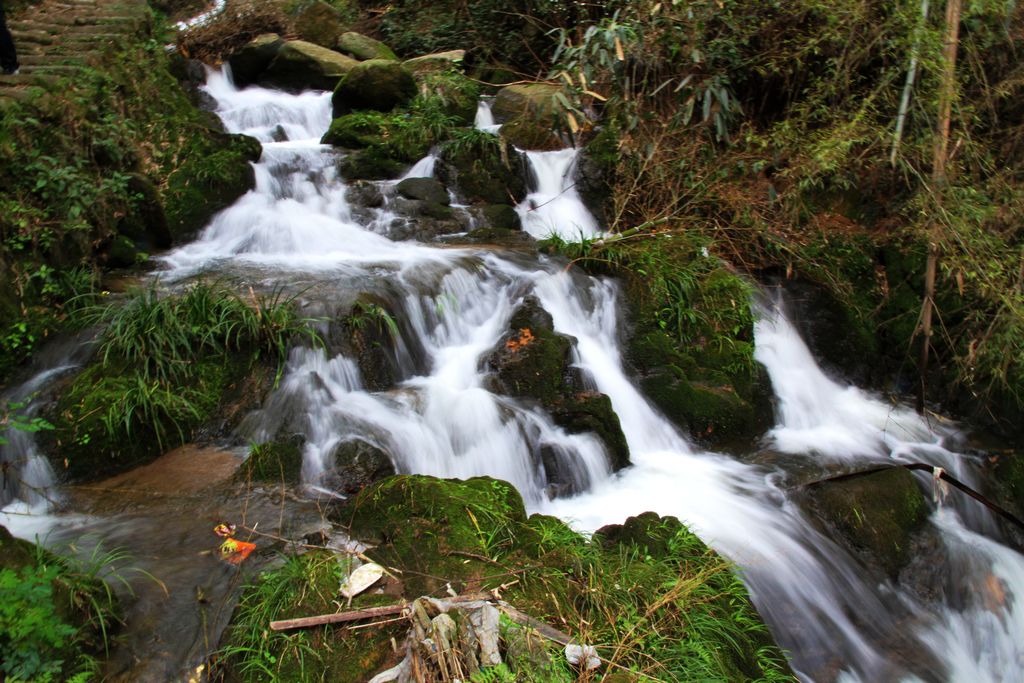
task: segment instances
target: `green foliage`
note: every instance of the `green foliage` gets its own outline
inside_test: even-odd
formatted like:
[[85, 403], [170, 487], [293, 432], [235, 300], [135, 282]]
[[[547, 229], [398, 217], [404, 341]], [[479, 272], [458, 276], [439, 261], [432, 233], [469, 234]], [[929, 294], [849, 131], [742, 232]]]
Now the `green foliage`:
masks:
[[15, 680], [52, 680], [61, 670], [63, 662], [56, 653], [62, 650], [76, 633], [76, 629], [62, 621], [57, 614], [54, 604], [52, 583], [57, 577], [59, 570], [58, 566], [40, 567], [27, 566], [16, 572], [10, 569], [0, 569], [0, 590], [6, 598], [0, 602], [0, 644], [5, 654], [0, 667], [8, 678]]
[[25, 403], [5, 402], [0, 405], [0, 445], [5, 445], [8, 441], [3, 435], [9, 430], [32, 433], [53, 429], [53, 425], [41, 417], [30, 417], [18, 412], [25, 407]]
[[106, 326], [98, 342], [99, 361], [78, 376], [60, 400], [56, 417], [57, 433], [71, 475], [94, 475], [115, 463], [96, 459], [97, 453], [126, 465], [188, 440], [193, 432], [218, 406], [227, 387], [259, 359], [276, 365], [279, 379], [289, 344], [296, 338], [319, 344], [317, 333], [295, 313], [294, 301], [278, 290], [266, 295], [252, 293], [248, 301], [221, 283], [198, 282], [178, 295], [164, 295], [154, 286], [131, 293], [125, 302], [109, 302], [86, 309], [81, 316], [86, 323]]

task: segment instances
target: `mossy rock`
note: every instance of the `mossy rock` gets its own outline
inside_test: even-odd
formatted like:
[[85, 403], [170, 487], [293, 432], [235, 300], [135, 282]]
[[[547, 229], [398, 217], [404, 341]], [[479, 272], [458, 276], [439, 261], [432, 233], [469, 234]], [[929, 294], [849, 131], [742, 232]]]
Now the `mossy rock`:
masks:
[[614, 194], [613, 190], [620, 153], [619, 146], [620, 136], [617, 128], [613, 125], [605, 125], [584, 147], [582, 152], [578, 155], [574, 173], [575, 187], [582, 201], [600, 223], [606, 223], [606, 216], [610, 215]]
[[612, 469], [616, 471], [630, 465], [628, 442], [622, 430], [620, 421], [612, 407], [611, 400], [607, 395], [595, 392], [580, 392], [575, 394], [557, 398], [547, 407], [554, 422], [571, 434], [580, 433], [592, 433], [598, 436], [608, 449]]
[[275, 32], [258, 36], [241, 48], [235, 51], [228, 59], [234, 83], [239, 87], [244, 87], [256, 83], [277, 55], [280, 49], [284, 44], [284, 40]]
[[688, 431], [691, 437], [700, 444], [708, 446], [718, 446], [730, 443], [755, 433], [766, 426], [753, 402], [742, 399], [729, 384], [710, 385], [688, 380], [685, 372], [676, 367], [666, 369], [641, 378], [640, 383], [645, 395], [670, 419]]
[[465, 50], [452, 50], [424, 55], [408, 59], [403, 62], [404, 66], [415, 73], [420, 74], [436, 71], [446, 71], [455, 67], [462, 63], [466, 54]]
[[[614, 549], [618, 546], [631, 546], [648, 555], [660, 558], [668, 556], [673, 552], [672, 543], [676, 537], [685, 527], [675, 516], [661, 516], [654, 512], [645, 512], [639, 515], [630, 517], [622, 524], [605, 525], [593, 533], [593, 540], [610, 549]], [[698, 538], [697, 542], [703, 545]]]
[[909, 560], [912, 538], [925, 522], [929, 514], [929, 507], [913, 475], [905, 468], [893, 467], [879, 472], [816, 484], [806, 490], [807, 499], [833, 532], [833, 537], [848, 546], [865, 553], [891, 577], [895, 578]]
[[494, 371], [504, 393], [511, 396], [532, 399], [543, 404], [553, 404], [569, 389], [578, 391], [581, 387], [578, 371], [573, 367], [571, 354], [574, 338], [554, 332], [552, 317], [545, 311], [536, 297], [528, 296], [512, 315], [507, 333], [500, 339], [497, 347], [488, 360], [488, 366]]
[[466, 480], [445, 480], [418, 475], [399, 475], [378, 482], [365, 489], [348, 505], [339, 512], [339, 521], [349, 525], [353, 537], [378, 545], [371, 557], [376, 560], [402, 569], [406, 595], [410, 597], [430, 594], [443, 588], [447, 581], [439, 577], [464, 578], [480, 566], [465, 567], [466, 555], [452, 554], [478, 551], [486, 553], [488, 546], [513, 541], [515, 526], [526, 521], [525, 508], [520, 494], [508, 483], [485, 477], [477, 477]]
[[391, 60], [376, 59], [363, 62], [357, 62], [337, 85], [332, 98], [333, 116], [338, 117], [355, 110], [367, 109], [387, 112], [411, 100], [418, 93], [414, 76], [398, 62]]
[[315, 2], [299, 10], [295, 17], [293, 24], [296, 33], [301, 40], [309, 42], [331, 50], [335, 50], [340, 36], [348, 29], [349, 19], [340, 11], [326, 2]]
[[564, 108], [557, 99], [562, 90], [560, 86], [543, 83], [519, 83], [506, 86], [499, 90], [492, 105], [492, 113], [497, 121], [502, 123], [523, 117], [538, 124], [550, 126], [564, 114]]
[[290, 92], [297, 92], [305, 90], [333, 90], [348, 72], [357, 66], [359, 62], [334, 51], [310, 42], [298, 41], [287, 41], [279, 50], [277, 54], [260, 79], [260, 83]]
[[542, 124], [525, 117], [520, 117], [503, 124], [500, 131], [500, 136], [518, 149], [526, 150], [549, 151], [562, 149], [567, 146], [553, 130], [550, 124]]
[[492, 229], [516, 231], [521, 230], [522, 226], [521, 218], [517, 211], [511, 206], [506, 204], [485, 205], [481, 211], [482, 217], [485, 225]]
[[469, 203], [499, 204], [516, 205], [525, 198], [527, 190], [520, 155], [512, 149], [504, 145], [497, 137], [479, 132], [466, 144], [446, 143], [441, 146], [436, 172], [439, 179], [449, 188], [453, 188], [459, 197]]
[[447, 191], [441, 182], [432, 178], [409, 178], [397, 183], [396, 190], [405, 198], [445, 205], [450, 204], [450, 199]]
[[486, 227], [473, 230], [458, 238], [458, 243], [483, 245], [496, 245], [511, 249], [516, 248], [521, 249], [536, 250], [536, 241], [532, 236], [520, 230], [515, 230], [492, 227]]
[[397, 178], [406, 170], [406, 162], [397, 160], [376, 149], [366, 149], [352, 152], [341, 159], [338, 166], [339, 172], [346, 181], [361, 180], [384, 180]]
[[993, 483], [994, 495], [996, 500], [1004, 507], [1010, 510], [1020, 518], [1024, 519], [1024, 458], [1017, 452], [1001, 454], [997, 456], [991, 479]]
[[395, 53], [384, 43], [359, 33], [348, 31], [339, 35], [333, 48], [340, 52], [361, 61], [377, 59], [390, 60], [397, 60]]
[[472, 126], [475, 118], [480, 96], [480, 88], [477, 83], [454, 68], [442, 70], [433, 70], [425, 72], [415, 72], [420, 93], [419, 99], [440, 101], [442, 111], [447, 115], [456, 119], [458, 125]]
[[231, 205], [241, 196], [255, 187], [255, 174], [251, 163], [258, 160], [262, 152], [262, 147], [258, 141], [248, 136], [240, 135], [224, 135], [219, 138], [221, 145], [206, 156], [197, 154], [188, 158], [169, 178], [163, 192], [167, 222], [171, 234], [176, 241], [182, 241], [190, 238], [208, 223], [216, 213]]
[[247, 459], [243, 462], [235, 476], [246, 481], [255, 481], [271, 483], [298, 484], [301, 480], [304, 437], [297, 435], [253, 445], [250, 449]]

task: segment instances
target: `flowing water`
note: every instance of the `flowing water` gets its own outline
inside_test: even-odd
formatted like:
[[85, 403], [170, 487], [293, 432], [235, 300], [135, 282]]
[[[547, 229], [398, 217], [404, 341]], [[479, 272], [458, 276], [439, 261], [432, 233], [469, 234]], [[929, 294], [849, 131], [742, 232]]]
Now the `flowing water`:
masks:
[[[856, 681], [910, 680], [1019, 681], [1024, 659], [1024, 557], [1010, 547], [987, 512], [957, 498], [935, 508], [928, 523], [932, 545], [916, 564], [926, 589], [879, 580], [854, 557], [820, 533], [796, 503], [789, 487], [837, 470], [897, 461], [941, 465], [968, 483], [976, 482], [977, 462], [958, 452], [960, 437], [952, 427], [929, 424], [909, 410], [827, 377], [815, 362], [777, 300], [761, 305], [755, 330], [757, 358], [768, 370], [778, 402], [777, 422], [757, 451], [741, 457], [699, 451], [643, 397], [624, 371], [620, 350], [618, 289], [613, 281], [566, 272], [562, 262], [518, 251], [391, 240], [388, 236], [393, 218], [386, 206], [367, 212], [350, 204], [335, 168], [336, 152], [318, 143], [331, 118], [329, 93], [291, 95], [255, 88], [238, 92], [223, 74], [212, 73], [208, 86], [228, 130], [256, 136], [265, 145], [254, 190], [217, 216], [197, 240], [163, 257], [165, 282], [206, 274], [227, 274], [254, 287], [294, 287], [311, 314], [337, 313], [361, 291], [382, 299], [398, 324], [392, 359], [396, 381], [388, 391], [371, 390], [355, 359], [332, 350], [299, 348], [292, 351], [283, 383], [263, 408], [246, 418], [239, 436], [259, 441], [285, 426], [306, 435], [303, 476], [309, 489], [330, 494], [330, 458], [338, 443], [359, 438], [389, 453], [398, 471], [462, 477], [487, 474], [515, 483], [531, 510], [558, 515], [585, 532], [647, 510], [677, 516], [737, 564], [757, 606], [803, 679]], [[541, 410], [494, 392], [483, 361], [507, 329], [513, 311], [528, 297], [535, 297], [552, 317], [556, 331], [575, 337], [574, 359], [589, 386], [609, 396], [628, 440], [633, 466], [612, 475], [603, 444], [588, 434], [567, 434]], [[571, 187], [575, 150], [528, 154], [534, 190], [519, 208], [526, 230], [537, 237], [554, 232], [569, 240], [599, 234], [599, 227]], [[554, 453], [561, 470], [573, 472], [572, 497], [553, 497], [540, 453]], [[202, 647], [178, 647], [183, 669], [201, 660]], [[483, 104], [476, 125], [494, 126]], [[429, 175], [429, 157], [413, 171]]]

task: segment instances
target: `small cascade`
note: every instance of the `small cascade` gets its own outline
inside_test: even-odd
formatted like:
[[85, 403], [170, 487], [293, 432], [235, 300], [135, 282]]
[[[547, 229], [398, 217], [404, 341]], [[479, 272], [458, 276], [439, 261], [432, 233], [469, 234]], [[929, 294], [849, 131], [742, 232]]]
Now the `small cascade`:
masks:
[[501, 125], [496, 123], [492, 113], [492, 101], [483, 97], [478, 103], [474, 121], [474, 128], [496, 135], [500, 131]]
[[429, 178], [434, 176], [434, 170], [437, 159], [437, 155], [432, 152], [415, 163], [399, 180], [404, 180], [410, 178]]
[[584, 206], [576, 189], [573, 177], [578, 150], [571, 148], [547, 152], [525, 151], [532, 177], [533, 190], [516, 209], [522, 220], [523, 230], [539, 240], [555, 235], [567, 241], [577, 241], [598, 235], [601, 231], [594, 217]]

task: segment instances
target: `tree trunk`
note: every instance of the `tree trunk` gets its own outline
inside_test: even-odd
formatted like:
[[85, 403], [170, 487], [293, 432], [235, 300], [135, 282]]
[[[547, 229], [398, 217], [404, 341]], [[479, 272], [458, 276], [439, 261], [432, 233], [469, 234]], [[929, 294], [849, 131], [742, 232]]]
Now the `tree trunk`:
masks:
[[923, 412], [926, 392], [926, 378], [928, 369], [934, 307], [935, 284], [940, 241], [942, 237], [941, 223], [937, 214], [942, 211], [944, 193], [947, 182], [946, 164], [948, 159], [949, 135], [952, 105], [956, 90], [956, 63], [962, 0], [946, 0], [945, 35], [943, 54], [943, 69], [940, 86], [938, 120], [933, 160], [932, 189], [935, 199], [935, 214], [931, 220], [925, 278], [925, 287], [922, 307], [921, 324], [920, 382], [917, 400], [917, 409], [919, 413]]

